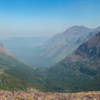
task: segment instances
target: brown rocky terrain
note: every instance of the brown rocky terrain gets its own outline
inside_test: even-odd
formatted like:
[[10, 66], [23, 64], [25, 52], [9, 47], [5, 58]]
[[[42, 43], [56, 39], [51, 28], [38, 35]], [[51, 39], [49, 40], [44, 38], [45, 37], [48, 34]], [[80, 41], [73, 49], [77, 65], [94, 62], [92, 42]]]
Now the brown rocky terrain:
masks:
[[71, 93], [55, 93], [49, 92], [43, 93], [45, 92], [40, 92], [36, 90], [26, 91], [28, 92], [20, 91], [15, 92], [3, 91], [1, 89], [0, 94], [0, 100], [100, 100], [100, 91], [96, 92], [95, 91], [93, 92], [85, 92]]

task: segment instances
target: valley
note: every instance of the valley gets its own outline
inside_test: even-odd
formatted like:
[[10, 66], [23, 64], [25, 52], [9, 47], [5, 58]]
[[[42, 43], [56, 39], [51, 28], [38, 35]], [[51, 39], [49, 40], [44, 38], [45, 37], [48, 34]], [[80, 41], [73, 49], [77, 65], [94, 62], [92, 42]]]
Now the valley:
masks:
[[100, 100], [100, 0], [0, 0], [0, 100]]
[[100, 32], [94, 33], [96, 32], [95, 30], [93, 34], [93, 32], [88, 35], [92, 34], [90, 39], [87, 40], [81, 44], [80, 45], [77, 49], [72, 52], [74, 53], [72, 53], [67, 56], [62, 60], [53, 66], [49, 67], [38, 67], [24, 61], [14, 56], [6, 50], [2, 44], [0, 46], [0, 87], [1, 89], [10, 90], [25, 90], [29, 87], [31, 88], [35, 88], [45, 92], [51, 91], [52, 92], [69, 92], [94, 91], [99, 91], [100, 89], [100, 84], [99, 86], [100, 80], [100, 57]]
[[24, 61], [29, 63], [33, 65], [33, 66], [42, 67], [49, 67], [54, 65], [58, 63], [62, 60], [67, 56], [72, 53], [83, 43], [92, 37], [98, 32], [100, 31], [100, 27], [94, 28], [92, 29], [81, 25], [81, 26], [76, 25], [71, 27], [70, 27], [63, 32], [57, 34], [50, 38], [51, 37], [31, 37], [17, 38], [9, 38], [5, 40], [2, 40], [0, 41], [8, 51], [9, 52], [14, 55], [20, 59], [24, 60]]
[[10, 100], [14, 99], [15, 100], [99, 100], [100, 98], [100, 50], [100, 32], [96, 31], [95, 31], [87, 35], [90, 37], [86, 41], [79, 45], [80, 46], [70, 54], [56, 64], [50, 67], [38, 67], [26, 62], [25, 61], [18, 58], [10, 53], [4, 48], [3, 44], [0, 44], [0, 96], [1, 100], [6, 100], [4, 99]]

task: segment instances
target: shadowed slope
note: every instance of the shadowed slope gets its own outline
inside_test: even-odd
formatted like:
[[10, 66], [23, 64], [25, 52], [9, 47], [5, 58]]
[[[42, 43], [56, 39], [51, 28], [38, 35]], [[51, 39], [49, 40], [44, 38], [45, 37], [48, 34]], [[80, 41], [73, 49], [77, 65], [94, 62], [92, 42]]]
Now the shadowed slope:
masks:
[[49, 69], [48, 68], [47, 74], [46, 85], [49, 90], [55, 91], [55, 90], [59, 91], [63, 91], [67, 92], [72, 91], [85, 91], [100, 90], [100, 58], [100, 33], [99, 33], [92, 38], [86, 42], [81, 45], [75, 52], [67, 57], [59, 63]]

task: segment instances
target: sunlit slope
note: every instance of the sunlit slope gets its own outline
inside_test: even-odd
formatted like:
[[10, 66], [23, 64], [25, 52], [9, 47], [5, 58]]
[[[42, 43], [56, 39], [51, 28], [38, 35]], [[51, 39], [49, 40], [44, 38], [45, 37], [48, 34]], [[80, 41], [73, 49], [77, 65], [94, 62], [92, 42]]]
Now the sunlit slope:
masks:
[[35, 67], [31, 66], [30, 65], [25, 63], [26, 62], [21, 61], [7, 52], [3, 47], [4, 46], [0, 45], [0, 88], [7, 89], [13, 89], [11, 88], [20, 89], [25, 89], [31, 87], [37, 88], [39, 86], [40, 88], [40, 77], [36, 74], [34, 70], [35, 70]]

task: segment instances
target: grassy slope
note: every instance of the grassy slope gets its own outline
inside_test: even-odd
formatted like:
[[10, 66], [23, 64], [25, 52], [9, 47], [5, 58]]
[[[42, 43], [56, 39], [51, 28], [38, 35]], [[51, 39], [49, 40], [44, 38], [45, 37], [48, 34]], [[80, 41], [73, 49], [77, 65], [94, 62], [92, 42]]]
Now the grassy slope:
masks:
[[0, 88], [9, 89], [13, 88], [18, 89], [25, 89], [29, 87], [37, 88], [41, 88], [41, 79], [39, 75], [35, 72], [35, 68], [30, 66], [27, 64], [21, 61], [10, 55], [8, 55], [4, 53], [0, 53], [0, 71], [1, 75], [0, 73], [1, 86]]
[[45, 80], [46, 81], [45, 85], [46, 89], [53, 91], [63, 91], [67, 92], [74, 91], [72, 92], [79, 91], [93, 91], [100, 90], [100, 33], [97, 33], [99, 34], [95, 36], [91, 39], [85, 43], [80, 46], [73, 54], [68, 57], [67, 57], [62, 61], [56, 65], [48, 69], [46, 73], [47, 73], [46, 76], [47, 76]]

